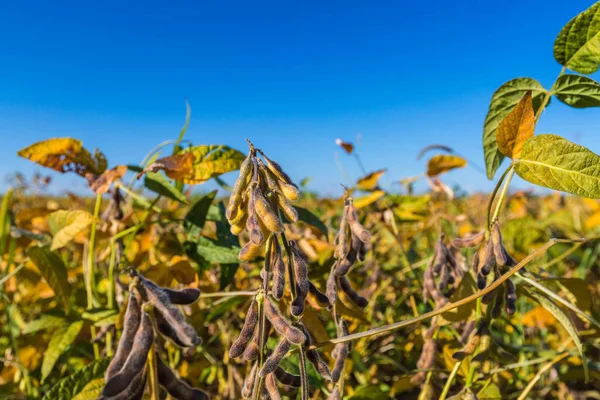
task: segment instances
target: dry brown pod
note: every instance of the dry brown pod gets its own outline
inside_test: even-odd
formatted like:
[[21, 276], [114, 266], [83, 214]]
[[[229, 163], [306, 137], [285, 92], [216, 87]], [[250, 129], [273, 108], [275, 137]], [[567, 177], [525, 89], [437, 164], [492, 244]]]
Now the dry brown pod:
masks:
[[135, 377], [144, 369], [149, 351], [154, 340], [154, 331], [151, 317], [146, 312], [142, 312], [141, 320], [135, 335], [132, 349], [119, 372], [107, 381], [102, 391], [103, 397], [112, 397], [124, 391]]
[[330, 307], [331, 305], [328, 296], [320, 291], [310, 280], [309, 282], [309, 294], [318, 302], [320, 306], [325, 307]]
[[183, 348], [196, 346], [196, 344], [190, 345], [190, 343], [186, 341], [182, 341], [181, 337], [182, 337], [181, 333], [165, 319], [161, 313], [155, 313], [155, 318], [158, 330], [162, 336], [171, 341], [176, 345]]
[[194, 288], [187, 288], [179, 290], [164, 288], [162, 288], [172, 304], [181, 305], [189, 305], [195, 302], [199, 298], [201, 293], [200, 289]]
[[199, 345], [202, 341], [193, 327], [187, 323], [183, 315], [179, 309], [171, 304], [168, 296], [163, 289], [158, 286], [153, 282], [139, 275], [139, 279], [148, 300], [154, 307], [154, 314], [156, 315], [160, 313], [163, 318], [170, 326], [172, 331], [177, 335], [178, 343], [186, 347], [193, 347]]
[[251, 303], [246, 315], [243, 327], [242, 328], [238, 337], [231, 346], [229, 352], [229, 358], [235, 358], [241, 356], [251, 340], [255, 332], [258, 321], [258, 303], [256, 298], [254, 298]]
[[291, 348], [291, 344], [286, 338], [282, 338], [271, 354], [264, 363], [262, 368], [259, 373], [260, 376], [263, 377], [274, 372], [277, 367], [278, 367], [280, 362], [285, 356]]
[[459, 248], [468, 248], [478, 246], [482, 242], [485, 237], [485, 230], [473, 235], [462, 238], [455, 238], [452, 242], [452, 246]]
[[286, 338], [292, 343], [297, 344], [302, 344], [306, 339], [302, 331], [297, 328], [293, 327], [289, 321], [285, 319], [279, 310], [270, 299], [266, 298], [264, 302], [266, 315], [269, 320], [277, 332]]
[[259, 189], [257, 185], [253, 183], [250, 190], [250, 199], [248, 205], [248, 217], [246, 221], [246, 228], [249, 234], [250, 238], [250, 242], [259, 247], [263, 242], [265, 238], [263, 233], [259, 225], [257, 214], [255, 209], [256, 199], [257, 193]]
[[296, 296], [293, 300], [291, 307], [291, 313], [295, 316], [300, 316], [304, 312], [305, 300], [310, 288], [310, 283], [308, 279], [308, 268], [305, 261], [300, 254], [294, 241], [289, 241], [289, 247], [291, 259], [292, 269], [294, 273], [296, 288]]
[[260, 219], [268, 229], [271, 232], [276, 233], [280, 233], [284, 231], [283, 225], [277, 213], [274, 209], [271, 203], [265, 197], [259, 189], [255, 193], [255, 207], [256, 213]]
[[283, 195], [273, 194], [276, 198], [277, 205], [282, 212], [289, 221], [294, 223], [298, 221], [298, 214], [297, 210], [293, 207]]
[[504, 283], [505, 289], [505, 293], [506, 311], [508, 315], [513, 315], [516, 310], [516, 302], [517, 298], [516, 291], [516, 287], [514, 283], [513, 283], [511, 279], [507, 279]]
[[[344, 370], [345, 362], [349, 352], [349, 344], [350, 343], [346, 342], [336, 344], [332, 352], [332, 356], [335, 360], [334, 366], [331, 372], [331, 378], [333, 382], [338, 382]], [[349, 333], [347, 325], [344, 319], [340, 319], [338, 326], [338, 338], [340, 338], [348, 335]]]
[[336, 247], [334, 254], [335, 258], [340, 260], [345, 258], [349, 250], [348, 229], [348, 225], [346, 215], [347, 209], [346, 205], [342, 214], [342, 218], [340, 224], [339, 230], [334, 239], [334, 244]]
[[431, 264], [425, 269], [424, 280], [424, 290], [428, 295], [432, 297], [435, 303], [437, 308], [444, 306], [448, 301], [448, 300], [436, 285], [434, 275], [433, 269], [433, 265]]
[[159, 384], [167, 390], [167, 391], [173, 398], [181, 400], [208, 400], [209, 396], [204, 392], [196, 388], [193, 388], [183, 381], [178, 379], [172, 370], [162, 362], [162, 361], [156, 353], [156, 360], [158, 380]]
[[433, 271], [436, 275], [440, 273], [441, 269], [445, 266], [447, 257], [447, 250], [444, 244], [444, 234], [441, 234], [435, 244], [434, 249], [433, 263], [432, 264]]
[[247, 186], [253, 167], [253, 151], [251, 150], [246, 158], [242, 163], [240, 167], [240, 172], [233, 189], [226, 212], [226, 218], [230, 221], [236, 217], [243, 194]]
[[283, 170], [280, 165], [276, 162], [267, 157], [262, 151], [258, 150], [265, 160], [267, 164], [267, 168], [282, 182], [295, 187], [295, 186], [290, 178]]
[[251, 242], [249, 242], [241, 248], [238, 258], [242, 261], [248, 262], [253, 260], [258, 256], [260, 252], [261, 246], [258, 246]]
[[281, 400], [281, 396], [277, 387], [277, 383], [276, 382], [274, 373], [270, 373], [272, 374], [267, 375], [265, 379], [265, 387], [269, 396], [270, 400]]
[[335, 305], [335, 304], [337, 300], [337, 287], [335, 270], [336, 268], [336, 264], [334, 264], [331, 269], [327, 282], [326, 287], [326, 294], [328, 298], [329, 302], [331, 306]]
[[147, 380], [147, 367], [144, 367], [131, 381], [127, 387], [121, 392], [114, 396], [110, 397], [105, 397], [103, 396], [99, 399], [104, 400], [142, 400], [145, 389]]
[[360, 224], [356, 211], [353, 204], [349, 204], [347, 212], [347, 220], [351, 231], [355, 235], [364, 243], [369, 243], [371, 239], [371, 235], [369, 231]]
[[[426, 337], [425, 339], [420, 357], [417, 363], [417, 368], [424, 370], [433, 368], [435, 362], [435, 358], [437, 345], [436, 340], [432, 337]], [[412, 384], [421, 384], [426, 376], [426, 371], [421, 371], [411, 377]]]
[[285, 385], [296, 388], [300, 387], [302, 381], [301, 376], [290, 373], [286, 371], [281, 367], [277, 367], [274, 374], [278, 381]]
[[122, 367], [130, 353], [133, 345], [135, 336], [140, 324], [141, 318], [141, 306], [133, 290], [133, 285], [132, 285], [124, 320], [123, 331], [115, 354], [105, 373], [105, 382], [108, 382]]
[[272, 292], [273, 296], [276, 300], [280, 300], [283, 296], [285, 287], [286, 272], [285, 271], [286, 267], [283, 260], [281, 248], [278, 238], [274, 236], [271, 249], [271, 263], [273, 267], [273, 287]]
[[244, 381], [244, 384], [242, 390], [242, 397], [245, 398], [250, 398], [251, 395], [253, 390], [256, 373], [258, 369], [258, 362], [255, 362], [252, 367], [250, 372]]
[[[305, 353], [307, 358], [313, 365], [317, 371], [325, 380], [332, 381], [331, 373], [326, 363], [321, 359], [320, 355], [316, 349], [306, 350]], [[306, 340], [304, 344], [305, 348], [311, 346], [312, 342], [312, 338], [307, 328], [301, 323], [299, 323], [306, 337]]]
[[357, 293], [352, 287], [349, 280], [344, 276], [340, 276], [342, 277], [338, 277], [338, 282], [342, 291], [359, 307], [363, 308], [368, 305], [368, 300]]

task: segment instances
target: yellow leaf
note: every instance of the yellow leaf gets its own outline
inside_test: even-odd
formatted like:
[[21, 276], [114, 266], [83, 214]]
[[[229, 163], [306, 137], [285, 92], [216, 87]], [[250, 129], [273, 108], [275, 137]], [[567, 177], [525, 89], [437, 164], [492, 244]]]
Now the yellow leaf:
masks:
[[496, 138], [499, 151], [506, 156], [512, 158], [519, 158], [526, 140], [533, 136], [535, 124], [532, 100], [532, 92], [528, 91], [521, 99], [514, 108], [499, 124], [496, 133]]
[[429, 160], [427, 170], [427, 175], [431, 177], [447, 172], [453, 169], [466, 167], [467, 161], [461, 157], [454, 155], [436, 155]]
[[66, 211], [68, 210], [58, 210], [49, 215], [48, 220], [49, 228], [53, 236], [51, 251], [62, 247], [74, 239], [77, 234], [90, 225], [94, 218], [91, 214], [86, 211], [82, 210]]
[[586, 227], [589, 229], [593, 229], [599, 226], [600, 226], [600, 211], [597, 211], [589, 217], [586, 222]]
[[20, 348], [18, 353], [19, 355], [19, 360], [24, 368], [29, 371], [33, 371], [38, 368], [41, 363], [42, 355], [39, 348], [32, 345], [27, 345]]
[[359, 179], [357, 183], [357, 187], [362, 190], [369, 191], [374, 190], [377, 186], [379, 178], [386, 172], [386, 169], [382, 169], [371, 173]]
[[540, 305], [531, 310], [521, 317], [521, 321], [523, 325], [532, 327], [545, 328], [553, 326], [557, 323], [556, 319], [547, 309]]
[[89, 187], [97, 194], [103, 194], [107, 192], [111, 184], [116, 180], [120, 178], [125, 174], [127, 170], [127, 166], [121, 165], [108, 170], [104, 171], [101, 175], [96, 178], [88, 176], [90, 178], [89, 183]]
[[357, 209], [365, 207], [375, 202], [385, 195], [387, 193], [383, 190], [376, 190], [365, 196], [357, 198], [354, 198], [353, 204]]
[[174, 279], [183, 284], [189, 284], [193, 283], [196, 279], [196, 272], [187, 258], [176, 255], [171, 259], [171, 263], [170, 270], [173, 275]]
[[106, 169], [106, 159], [102, 153], [98, 151], [93, 155], [83, 147], [81, 141], [71, 138], [53, 138], [44, 141], [38, 142], [19, 151], [18, 155], [28, 159], [38, 164], [55, 170], [62, 173], [67, 172], [74, 172], [81, 176], [88, 174], [99, 175]]
[[302, 319], [304, 324], [314, 338], [316, 342], [323, 342], [329, 340], [329, 336], [322, 322], [319, 318], [318, 314], [313, 311], [312, 309], [307, 307], [304, 312]]

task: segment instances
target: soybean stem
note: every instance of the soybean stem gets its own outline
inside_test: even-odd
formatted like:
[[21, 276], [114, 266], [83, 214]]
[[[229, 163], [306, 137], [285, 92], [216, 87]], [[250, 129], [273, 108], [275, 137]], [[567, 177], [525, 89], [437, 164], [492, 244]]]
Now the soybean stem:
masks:
[[[87, 273], [84, 279], [85, 281], [87, 300], [87, 310], [94, 308], [93, 299], [93, 291], [95, 267], [95, 260], [94, 258], [97, 221], [99, 216], [100, 209], [102, 201], [102, 195], [97, 193], [95, 204], [93, 218], [91, 228], [87, 258], [87, 269], [84, 269], [84, 273], [87, 272]], [[97, 343], [93, 343], [93, 347], [95, 359], [98, 359], [100, 355], [99, 351], [99, 347]], [[96, 337], [96, 328], [92, 325], [90, 328], [92, 337]]]
[[449, 392], [449, 391], [461, 365], [463, 360], [461, 360], [456, 362], [453, 369], [450, 374], [448, 378], [441, 394], [439, 398], [439, 400], [445, 400], [446, 397]]
[[[488, 205], [488, 209], [487, 214], [488, 218], [487, 223], [487, 231], [489, 232], [492, 223], [498, 216], [499, 210], [508, 189], [508, 186], [512, 177], [513, 173], [514, 164], [511, 164], [505, 171], [497, 183], [491, 195]], [[497, 193], [505, 179], [510, 172], [510, 175], [503, 189], [499, 199], [496, 203], [496, 208], [493, 216], [491, 215], [492, 211], [492, 207], [496, 198]]]

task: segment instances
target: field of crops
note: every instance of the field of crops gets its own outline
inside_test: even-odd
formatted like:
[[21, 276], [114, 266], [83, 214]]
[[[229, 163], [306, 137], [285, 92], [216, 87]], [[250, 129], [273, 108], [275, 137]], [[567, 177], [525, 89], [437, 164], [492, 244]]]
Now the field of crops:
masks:
[[[386, 192], [378, 183], [385, 169], [366, 174], [351, 187], [341, 187], [338, 198], [326, 198], [307, 189], [306, 182], [294, 182], [284, 171], [300, 159], [272, 160], [268, 143], [240, 143], [234, 148], [217, 144], [196, 144], [194, 138], [185, 136], [190, 117], [189, 111], [182, 132], [166, 145], [153, 148], [140, 165], [122, 165], [100, 150], [90, 151], [77, 138], [51, 138], [13, 151], [46, 169], [31, 180], [21, 176], [0, 200], [0, 398], [14, 399], [332, 399], [600, 399], [600, 263], [600, 155], [558, 135], [535, 133], [536, 122], [551, 110], [550, 98], [575, 108], [600, 107], [600, 84], [587, 76], [599, 68], [600, 2], [567, 23], [554, 43], [554, 57], [563, 67], [551, 89], [532, 78], [516, 78], [504, 84], [493, 94], [483, 128], [483, 152], [487, 175], [497, 184], [493, 193], [463, 195], [444, 183], [445, 175], [469, 165], [457, 149], [433, 143], [414, 156], [428, 161], [423, 176], [401, 180], [401, 192]], [[49, 196], [53, 174], [76, 174], [89, 185], [89, 195]], [[544, 196], [510, 189], [514, 174], [535, 186], [549, 189]], [[340, 151], [356, 156], [354, 144], [337, 140]], [[412, 192], [417, 180], [428, 182], [427, 193]], [[218, 183], [220, 190], [203, 190], [203, 182]]]

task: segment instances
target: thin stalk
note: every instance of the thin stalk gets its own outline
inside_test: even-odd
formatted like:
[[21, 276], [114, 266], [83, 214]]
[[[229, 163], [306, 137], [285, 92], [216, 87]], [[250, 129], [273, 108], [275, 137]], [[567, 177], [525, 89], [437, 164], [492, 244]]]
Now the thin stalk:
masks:
[[12, 277], [16, 275], [25, 265], [25, 263], [21, 263], [23, 264], [18, 265], [14, 270], [7, 274], [1, 279], [0, 280], [0, 287], [7, 281]]
[[569, 356], [569, 352], [565, 352], [549, 362], [541, 368], [535, 376], [521, 393], [517, 400], [525, 400], [531, 391], [537, 383], [543, 374], [549, 370], [557, 363]]
[[[108, 300], [107, 301], [107, 309], [114, 309], [115, 291], [115, 287], [116, 283], [114, 274], [116, 257], [115, 241], [111, 240], [110, 243], [110, 257], [109, 262], [108, 277], [109, 283], [107, 293]], [[112, 331], [108, 331], [106, 335], [106, 352], [109, 357], [113, 355], [113, 338]]]
[[[87, 302], [87, 310], [94, 308], [93, 299], [93, 291], [95, 267], [94, 253], [95, 251], [96, 227], [102, 200], [102, 194], [97, 194], [94, 210], [93, 220], [91, 225], [91, 229], [89, 243], [87, 264], [87, 268], [83, 271], [87, 273], [84, 279], [86, 288]], [[99, 359], [100, 355], [98, 343], [94, 343], [93, 347], [95, 359]], [[92, 325], [90, 328], [92, 337], [96, 337], [96, 327]]]
[[[514, 164], [511, 164], [504, 172], [499, 180], [496, 185], [491, 195], [488, 205], [487, 216], [488, 216], [487, 225], [487, 230], [489, 231], [492, 222], [497, 218], [500, 206], [505, 196], [508, 189], [508, 184], [510, 183], [510, 179], [512, 179]], [[491, 216], [492, 207], [498, 191], [501, 185], [510, 172], [510, 177], [508, 181], [503, 190], [503, 194], [497, 203], [496, 211], [494, 213], [494, 217]]]
[[246, 296], [254, 296], [256, 293], [256, 291], [234, 291], [230, 292], [224, 292], [206, 293], [202, 293], [199, 298], [206, 298], [225, 297]]
[[363, 175], [367, 175], [367, 172], [361, 161], [360, 157], [359, 156], [356, 152], [353, 152], [353, 154], [358, 164], [360, 169], [363, 174]]
[[151, 400], [160, 400], [160, 395], [159, 397], [160, 391], [158, 381], [156, 361], [155, 344], [153, 343], [149, 351], [147, 364], [149, 369], [149, 384], [151, 396]]
[[336, 163], [337, 166], [345, 180], [350, 184], [352, 184], [352, 180], [349, 177], [339, 159], [339, 155], [338, 152], [334, 152], [334, 156]]
[[447, 395], [448, 394], [454, 380], [461, 366], [463, 360], [461, 360], [456, 362], [453, 369], [450, 374], [448, 378], [441, 394], [438, 400], [445, 400]]
[[299, 363], [301, 380], [301, 400], [308, 400], [309, 395], [308, 390], [308, 378], [306, 366], [305, 347], [303, 344], [298, 355], [299, 359]]
[[[328, 345], [347, 342], [367, 337], [376, 336], [424, 321], [469, 303], [491, 292], [497, 288], [526, 265], [533, 259], [543, 253], [549, 248], [558, 243], [573, 243], [578, 241], [566, 239], [555, 239], [550, 240], [546, 243], [523, 259], [516, 265], [484, 289], [453, 303], [449, 303], [442, 307], [417, 317], [376, 328], [366, 331], [348, 335], [341, 338], [335, 338], [312, 345], [307, 349], [310, 350], [320, 348]], [[580, 240], [585, 242], [585, 239]]]

